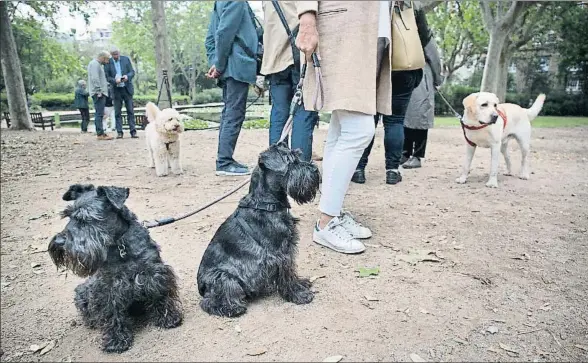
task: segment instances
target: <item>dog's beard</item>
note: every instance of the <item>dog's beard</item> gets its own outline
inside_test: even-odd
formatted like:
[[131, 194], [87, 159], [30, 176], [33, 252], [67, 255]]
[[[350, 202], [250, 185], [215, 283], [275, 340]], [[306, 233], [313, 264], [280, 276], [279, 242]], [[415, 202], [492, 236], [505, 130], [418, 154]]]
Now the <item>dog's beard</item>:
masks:
[[287, 193], [299, 204], [304, 204], [313, 201], [316, 196], [319, 187], [321, 176], [317, 166], [315, 164], [307, 162], [299, 162], [294, 164], [290, 167], [288, 180], [287, 183]]
[[107, 256], [107, 248], [110, 244], [110, 238], [107, 234], [96, 228], [86, 227], [90, 228], [89, 232], [83, 236], [77, 236], [77, 239], [73, 242], [69, 240], [61, 247], [54, 242], [55, 236], [51, 241], [48, 248], [48, 252], [57, 268], [64, 267], [70, 270], [75, 274], [81, 277], [85, 277], [93, 275], [103, 264], [106, 260]]

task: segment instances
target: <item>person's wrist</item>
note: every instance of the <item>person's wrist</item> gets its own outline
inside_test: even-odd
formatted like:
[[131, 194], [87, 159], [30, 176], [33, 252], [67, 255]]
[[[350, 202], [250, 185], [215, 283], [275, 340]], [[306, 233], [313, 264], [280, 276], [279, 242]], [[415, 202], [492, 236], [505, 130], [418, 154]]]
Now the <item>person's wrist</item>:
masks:
[[300, 15], [299, 19], [299, 23], [302, 28], [302, 26], [309, 27], [316, 27], [316, 13], [313, 11], [308, 11]]

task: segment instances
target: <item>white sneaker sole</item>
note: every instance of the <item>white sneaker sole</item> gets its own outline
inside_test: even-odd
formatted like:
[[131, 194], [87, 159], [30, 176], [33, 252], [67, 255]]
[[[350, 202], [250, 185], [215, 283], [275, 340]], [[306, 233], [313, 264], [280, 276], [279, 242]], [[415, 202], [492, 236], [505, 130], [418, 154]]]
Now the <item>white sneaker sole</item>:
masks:
[[333, 250], [340, 253], [349, 254], [358, 254], [364, 252], [366, 248], [363, 244], [361, 248], [357, 250], [349, 250], [341, 249], [331, 244], [327, 241], [315, 233], [313, 233], [313, 241], [318, 244]]
[[363, 234], [360, 234], [356, 235], [352, 234], [353, 237], [357, 239], [368, 239], [372, 237], [372, 235], [371, 231], [367, 233], [362, 235]]

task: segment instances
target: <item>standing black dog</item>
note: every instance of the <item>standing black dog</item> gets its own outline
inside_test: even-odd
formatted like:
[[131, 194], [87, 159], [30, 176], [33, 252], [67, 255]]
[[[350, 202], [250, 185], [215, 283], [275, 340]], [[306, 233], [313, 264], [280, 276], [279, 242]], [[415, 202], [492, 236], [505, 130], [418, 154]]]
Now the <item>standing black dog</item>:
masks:
[[300, 204], [307, 203], [313, 200], [319, 188], [320, 174], [315, 164], [300, 161], [300, 152], [291, 150], [283, 143], [271, 146], [259, 156], [258, 165], [253, 172], [248, 195], [242, 198], [236, 211], [221, 225], [204, 253], [197, 276], [198, 291], [203, 298], [200, 304], [201, 308], [209, 314], [231, 317], [238, 316], [246, 312], [246, 300], [277, 291], [284, 300], [298, 304], [306, 304], [312, 302], [314, 295], [310, 290], [311, 282], [307, 279], [297, 277], [295, 260], [298, 240], [297, 221], [289, 212], [288, 195]]
[[150, 238], [148, 230], [139, 223], [135, 214], [123, 205], [129, 194], [129, 188], [76, 185], [71, 186], [62, 198], [67, 201], [75, 201], [62, 212], [62, 217], [69, 217], [69, 221], [64, 230], [53, 237], [47, 249], [56, 267], [64, 266], [79, 276], [90, 278], [75, 289], [75, 304], [87, 325], [92, 328], [97, 327], [103, 329], [103, 338], [102, 349], [108, 352], [123, 352], [131, 347], [133, 340], [131, 315], [145, 312], [152, 322], [158, 327], [171, 328], [179, 326], [182, 320], [182, 310], [178, 295], [176, 277], [171, 267], [162, 262], [157, 244]]

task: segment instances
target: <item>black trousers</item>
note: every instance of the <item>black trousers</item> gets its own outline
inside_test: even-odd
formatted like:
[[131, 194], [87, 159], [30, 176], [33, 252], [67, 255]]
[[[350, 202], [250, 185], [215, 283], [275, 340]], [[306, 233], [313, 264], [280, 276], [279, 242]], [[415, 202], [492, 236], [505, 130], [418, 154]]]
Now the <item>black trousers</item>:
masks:
[[407, 157], [413, 156], [420, 158], [424, 158], [425, 156], [426, 147], [428, 135], [428, 129], [413, 129], [405, 127], [404, 130], [404, 140], [403, 155]]

